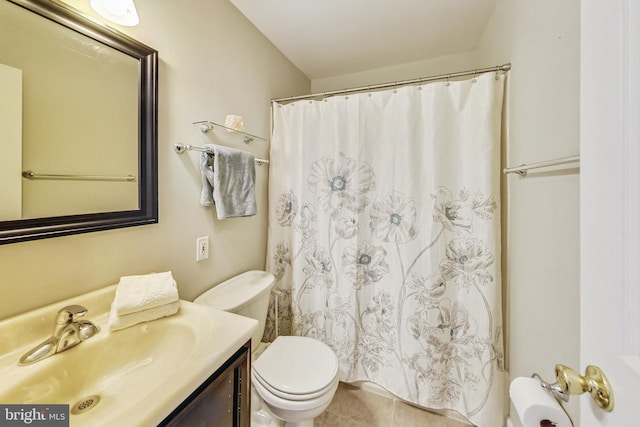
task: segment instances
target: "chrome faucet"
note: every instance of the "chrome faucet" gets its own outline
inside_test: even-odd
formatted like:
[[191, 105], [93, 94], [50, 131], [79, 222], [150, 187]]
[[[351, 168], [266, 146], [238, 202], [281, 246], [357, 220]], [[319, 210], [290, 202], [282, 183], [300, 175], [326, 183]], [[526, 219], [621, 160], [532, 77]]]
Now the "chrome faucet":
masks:
[[24, 365], [31, 364], [48, 357], [54, 354], [62, 352], [93, 336], [99, 332], [99, 328], [89, 321], [77, 319], [86, 315], [88, 310], [84, 307], [80, 305], [71, 305], [63, 308], [58, 312], [52, 336], [47, 339], [23, 355], [20, 359], [19, 364]]

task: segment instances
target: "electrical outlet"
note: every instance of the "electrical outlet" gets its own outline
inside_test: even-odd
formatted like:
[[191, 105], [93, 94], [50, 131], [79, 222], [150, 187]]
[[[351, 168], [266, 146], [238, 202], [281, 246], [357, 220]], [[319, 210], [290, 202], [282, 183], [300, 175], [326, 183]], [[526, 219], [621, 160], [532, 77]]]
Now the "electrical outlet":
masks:
[[203, 236], [205, 237], [201, 237], [197, 238], [197, 246], [196, 261], [200, 261], [208, 258], [209, 254], [209, 237], [207, 236]]

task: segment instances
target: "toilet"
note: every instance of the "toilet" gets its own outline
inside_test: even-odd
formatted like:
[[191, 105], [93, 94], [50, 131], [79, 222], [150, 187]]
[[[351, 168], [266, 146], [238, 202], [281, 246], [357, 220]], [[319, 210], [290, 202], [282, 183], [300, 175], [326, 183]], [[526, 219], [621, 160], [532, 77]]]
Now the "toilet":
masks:
[[270, 296], [270, 291], [274, 283], [274, 275], [263, 271], [248, 271], [232, 278], [210, 289], [194, 300], [195, 303], [253, 318], [259, 321], [258, 329], [252, 338], [252, 427], [263, 426], [277, 426], [284, 422], [284, 427], [312, 427], [314, 418], [324, 412], [332, 400], [338, 386], [338, 360], [333, 351], [325, 344], [312, 338], [297, 336], [279, 336], [268, 346], [260, 341], [264, 331]]

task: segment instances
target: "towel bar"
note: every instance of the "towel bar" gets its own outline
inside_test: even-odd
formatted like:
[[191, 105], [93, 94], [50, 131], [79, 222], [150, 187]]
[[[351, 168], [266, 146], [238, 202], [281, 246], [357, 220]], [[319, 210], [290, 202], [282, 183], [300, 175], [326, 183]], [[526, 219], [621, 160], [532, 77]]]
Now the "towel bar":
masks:
[[519, 166], [515, 167], [506, 168], [503, 170], [503, 174], [516, 173], [522, 176], [526, 176], [528, 170], [540, 168], [544, 168], [571, 163], [580, 163], [580, 155], [575, 155], [577, 156], [572, 156], [558, 159], [534, 163], [528, 164], [523, 164]]
[[[187, 144], [178, 143], [174, 144], [174, 149], [176, 153], [181, 154], [185, 152], [186, 151], [191, 151], [208, 152], [205, 148], [194, 146]], [[255, 162], [259, 165], [271, 163], [267, 159], [255, 158]]]
[[22, 176], [25, 178], [30, 179], [75, 180], [107, 181], [127, 181], [131, 182], [135, 181], [135, 177], [133, 175], [121, 176], [93, 175], [65, 174], [44, 174], [36, 173], [30, 170], [22, 171]]

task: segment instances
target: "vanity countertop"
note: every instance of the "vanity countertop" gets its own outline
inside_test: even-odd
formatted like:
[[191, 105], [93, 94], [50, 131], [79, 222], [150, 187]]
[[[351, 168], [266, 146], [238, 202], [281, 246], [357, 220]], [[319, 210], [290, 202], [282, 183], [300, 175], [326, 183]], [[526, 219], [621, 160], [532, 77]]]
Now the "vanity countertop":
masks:
[[[70, 417], [70, 426], [111, 426], [116, 425], [139, 426], [156, 425], [161, 421], [250, 339], [259, 324], [255, 320], [181, 300], [179, 312], [175, 315], [136, 325], [122, 330], [110, 332], [108, 324], [109, 310], [115, 294], [114, 285], [0, 321], [0, 404], [69, 404], [71, 408], [77, 403], [98, 395], [100, 401], [90, 410]], [[51, 335], [55, 316], [59, 308], [78, 303], [89, 309], [85, 317], [101, 329], [98, 334], [74, 347], [27, 366], [19, 366], [18, 361], [23, 354]]]

